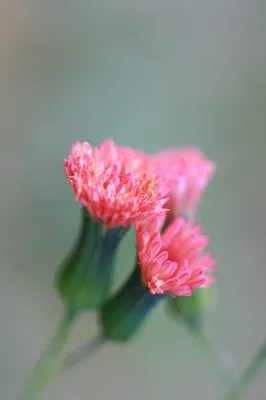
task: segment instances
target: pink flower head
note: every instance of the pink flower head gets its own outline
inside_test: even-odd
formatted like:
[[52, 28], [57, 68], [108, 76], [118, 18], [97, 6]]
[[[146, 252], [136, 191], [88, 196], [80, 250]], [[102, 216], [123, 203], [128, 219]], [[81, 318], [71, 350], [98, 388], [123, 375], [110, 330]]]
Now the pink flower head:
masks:
[[64, 168], [68, 181], [76, 195], [76, 199], [87, 209], [95, 221], [102, 221], [107, 228], [111, 228], [118, 225], [128, 226], [131, 223], [149, 218], [163, 212], [163, 206], [167, 200], [166, 195], [169, 190], [168, 188], [155, 173], [154, 168], [149, 157], [140, 151], [136, 151], [130, 148], [117, 146], [110, 140], [106, 140], [98, 147], [94, 148], [87, 142], [81, 143], [77, 142], [72, 147], [68, 159], [64, 160]]
[[156, 167], [157, 172], [164, 180], [168, 182], [171, 192], [169, 207], [173, 215], [175, 216], [187, 214], [189, 215], [194, 214], [202, 196], [213, 175], [215, 169], [215, 165], [211, 160], [207, 159], [203, 152], [195, 148], [185, 148], [183, 149], [170, 149], [154, 155], [153, 157]]
[[208, 238], [201, 234], [201, 227], [195, 224], [191, 221], [187, 221], [181, 217], [177, 217], [166, 229], [163, 234], [159, 234], [165, 221], [165, 216], [160, 215], [147, 222], [136, 223], [136, 232], [139, 261], [144, 283], [153, 295], [170, 294], [176, 296], [190, 296], [196, 288], [208, 287], [216, 279], [207, 273], [214, 271], [215, 262], [209, 252], [204, 252], [205, 247], [208, 245]]

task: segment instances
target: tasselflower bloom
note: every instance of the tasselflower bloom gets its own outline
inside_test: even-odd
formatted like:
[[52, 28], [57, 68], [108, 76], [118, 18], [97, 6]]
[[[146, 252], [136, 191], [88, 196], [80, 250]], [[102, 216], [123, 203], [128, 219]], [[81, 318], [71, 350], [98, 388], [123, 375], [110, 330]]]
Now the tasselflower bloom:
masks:
[[112, 140], [106, 140], [98, 147], [94, 148], [87, 142], [81, 143], [77, 142], [72, 147], [68, 159], [64, 159], [64, 168], [68, 181], [76, 195], [76, 199], [87, 209], [94, 220], [103, 222], [107, 229], [120, 225], [127, 226], [138, 221], [143, 220], [159, 214], [164, 211], [163, 207], [167, 200], [168, 188], [160, 177], [155, 173], [154, 166], [149, 156], [140, 151], [125, 147], [116, 146]]
[[175, 216], [186, 215], [193, 216], [198, 206], [202, 196], [212, 177], [215, 170], [215, 166], [214, 162], [207, 158], [200, 149], [187, 147], [188, 148], [174, 149], [167, 149], [159, 153], [154, 154], [153, 158], [157, 172], [168, 184], [171, 191], [170, 196], [169, 206], [171, 213]]
[[153, 295], [157, 295], [168, 294], [176, 296], [190, 296], [198, 288], [208, 287], [215, 279], [210, 273], [214, 271], [215, 267], [215, 262], [210, 252], [205, 252], [205, 249], [208, 244], [208, 237], [202, 234], [202, 228], [191, 221], [186, 221], [183, 217], [178, 217], [161, 233], [165, 220], [165, 216], [160, 215], [147, 222], [136, 223], [136, 232], [139, 262], [143, 278], [144, 283]]

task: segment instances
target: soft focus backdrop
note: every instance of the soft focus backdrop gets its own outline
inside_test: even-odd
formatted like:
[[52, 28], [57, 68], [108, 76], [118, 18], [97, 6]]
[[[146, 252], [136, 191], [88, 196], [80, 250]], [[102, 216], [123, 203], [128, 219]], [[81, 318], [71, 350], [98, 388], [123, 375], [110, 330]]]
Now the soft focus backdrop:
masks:
[[[213, 251], [219, 262], [218, 282], [219, 300], [217, 311], [211, 318], [211, 323], [223, 344], [236, 356], [236, 373], [241, 372], [266, 335], [265, 301], [266, 198], [265, 172], [266, 168], [266, 3], [259, 0], [174, 0], [52, 1], [2, 0], [0, 8], [0, 136], [1, 212], [0, 269], [0, 400], [16, 400], [38, 357], [54, 332], [62, 313], [62, 304], [54, 289], [53, 282], [56, 268], [74, 240], [78, 228], [79, 207], [64, 176], [62, 158], [67, 155], [72, 142], [86, 140], [95, 145], [105, 137], [113, 137], [117, 143], [142, 148], [150, 152], [169, 146], [198, 145], [218, 163], [217, 173], [203, 201], [199, 216], [211, 238]], [[162, 399], [168, 397], [185, 400], [216, 400], [214, 373], [185, 329], [168, 320], [163, 306], [152, 315], [141, 335], [128, 346], [109, 344], [99, 354], [64, 376], [47, 393], [47, 400], [83, 400]], [[75, 330], [69, 348], [96, 333], [96, 318], [92, 314], [83, 318]], [[121, 252], [116, 285], [124, 278], [131, 267], [127, 254], [134, 253], [133, 240], [129, 237]], [[247, 398], [254, 400], [266, 399], [265, 369], [254, 381]]]

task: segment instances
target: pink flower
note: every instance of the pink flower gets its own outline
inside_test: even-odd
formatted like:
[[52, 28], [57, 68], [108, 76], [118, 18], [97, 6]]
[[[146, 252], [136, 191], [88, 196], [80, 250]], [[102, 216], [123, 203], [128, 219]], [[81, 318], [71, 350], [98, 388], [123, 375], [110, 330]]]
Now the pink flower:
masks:
[[110, 140], [106, 140], [98, 147], [94, 148], [87, 142], [81, 143], [77, 142], [72, 147], [68, 159], [64, 160], [64, 168], [68, 181], [76, 195], [76, 199], [87, 209], [95, 221], [102, 221], [107, 228], [111, 228], [118, 225], [128, 226], [131, 223], [149, 218], [163, 212], [163, 206], [168, 199], [165, 197], [169, 190], [156, 175], [153, 166], [149, 157], [140, 151], [136, 151], [130, 148], [117, 146]]
[[213, 175], [215, 168], [215, 166], [213, 162], [205, 157], [204, 153], [195, 148], [185, 148], [183, 149], [170, 149], [154, 155], [153, 157], [156, 167], [157, 172], [164, 180], [168, 182], [171, 192], [169, 207], [173, 216], [184, 215], [194, 215], [203, 194]]
[[215, 264], [214, 260], [209, 252], [204, 252], [205, 247], [208, 245], [208, 238], [201, 233], [202, 228], [191, 221], [186, 221], [181, 217], [176, 218], [166, 229], [161, 235], [160, 233], [165, 221], [165, 216], [160, 215], [147, 222], [136, 223], [136, 232], [139, 261], [144, 283], [153, 295], [170, 294], [176, 296], [190, 296], [196, 288], [209, 287], [215, 279], [208, 273], [214, 271]]

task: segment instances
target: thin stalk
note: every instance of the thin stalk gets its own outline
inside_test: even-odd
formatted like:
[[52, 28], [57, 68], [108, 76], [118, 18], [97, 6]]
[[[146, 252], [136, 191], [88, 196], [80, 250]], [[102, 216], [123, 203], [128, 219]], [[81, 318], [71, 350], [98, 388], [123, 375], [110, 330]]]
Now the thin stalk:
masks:
[[248, 387], [252, 380], [258, 373], [263, 363], [265, 363], [266, 359], [266, 342], [265, 342], [258, 351], [250, 362], [247, 367], [242, 374], [240, 378], [232, 388], [229, 392], [225, 398], [225, 400], [237, 400], [241, 399]]
[[196, 331], [192, 331], [193, 336], [197, 342], [204, 351], [209, 359], [215, 367], [215, 369], [217, 376], [217, 381], [220, 393], [223, 399], [224, 393], [228, 392], [229, 388], [233, 385], [234, 381], [235, 381], [234, 376], [233, 366], [231, 360], [231, 355], [226, 352], [220, 345], [214, 334], [210, 330], [205, 327], [201, 328]]
[[42, 399], [45, 390], [47, 386], [59, 373], [61, 369], [60, 356], [64, 346], [69, 336], [70, 330], [76, 317], [78, 313], [76, 309], [69, 308], [66, 312], [62, 321], [55, 336], [52, 340], [40, 360], [36, 366], [25, 390], [22, 396], [22, 400], [38, 400]]
[[84, 344], [79, 347], [71, 353], [66, 357], [62, 364], [62, 368], [63, 370], [67, 370], [73, 367], [77, 364], [90, 357], [94, 352], [102, 347], [102, 346], [106, 341], [107, 340], [103, 337], [101, 336], [97, 336], [89, 340]]

